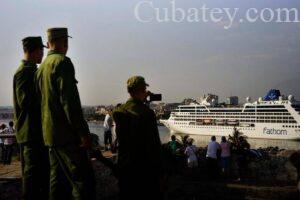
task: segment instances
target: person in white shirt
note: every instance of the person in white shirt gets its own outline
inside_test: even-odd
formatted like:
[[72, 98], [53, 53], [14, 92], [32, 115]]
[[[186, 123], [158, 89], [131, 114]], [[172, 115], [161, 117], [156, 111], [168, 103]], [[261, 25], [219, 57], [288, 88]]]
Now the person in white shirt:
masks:
[[[12, 164], [11, 163], [11, 161], [13, 150], [14, 138], [12, 137], [8, 137], [10, 138], [5, 138], [4, 141], [4, 157], [3, 164], [8, 165]], [[5, 133], [8, 134], [14, 135], [14, 129], [13, 127], [14, 125], [12, 121], [10, 122], [9, 123], [9, 127], [5, 129]]]
[[207, 155], [206, 153], [207, 163], [208, 171], [211, 178], [216, 178], [218, 176], [219, 172], [218, 166], [218, 162], [217, 158], [218, 158], [217, 154], [220, 149], [220, 146], [218, 142], [216, 142], [216, 137], [214, 136], [212, 136], [207, 148]]
[[[5, 153], [4, 147], [4, 143], [2, 138], [0, 138], [0, 163], [3, 163], [4, 157], [4, 151]], [[0, 129], [0, 134], [4, 134], [5, 124], [1, 124]]]
[[104, 128], [104, 138], [105, 150], [110, 150], [112, 145], [112, 133], [113, 121], [111, 115], [111, 110], [109, 110], [106, 115], [105, 118], [103, 126]]
[[187, 143], [188, 146], [186, 147], [185, 152], [184, 152], [187, 157], [187, 163], [189, 168], [193, 168], [198, 167], [198, 159], [196, 154], [197, 150], [197, 148], [194, 144], [193, 146], [193, 141], [195, 141], [191, 138], [188, 138]]

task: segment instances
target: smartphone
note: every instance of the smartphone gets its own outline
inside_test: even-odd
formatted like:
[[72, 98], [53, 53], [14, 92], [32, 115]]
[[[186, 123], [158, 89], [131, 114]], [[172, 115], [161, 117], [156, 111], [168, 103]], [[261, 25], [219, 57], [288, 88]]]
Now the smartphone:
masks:
[[150, 94], [150, 102], [155, 101], [161, 101], [162, 99], [162, 95], [160, 94]]

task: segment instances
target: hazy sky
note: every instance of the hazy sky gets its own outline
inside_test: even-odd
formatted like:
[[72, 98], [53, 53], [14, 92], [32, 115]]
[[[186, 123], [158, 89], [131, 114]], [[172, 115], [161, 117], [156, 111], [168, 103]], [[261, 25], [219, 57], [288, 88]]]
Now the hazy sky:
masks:
[[[225, 20], [219, 23], [209, 22], [180, 23], [170, 22], [159, 23], [155, 21], [148, 23], [142, 23], [137, 20], [134, 14], [134, 8], [140, 0], [2, 0], [0, 4], [0, 65], [1, 69], [0, 82], [0, 106], [12, 105], [12, 77], [22, 58], [22, 52], [21, 39], [27, 36], [41, 35], [46, 42], [46, 28], [63, 26], [69, 28], [69, 34], [74, 37], [70, 40], [68, 55], [74, 62], [82, 104], [86, 105], [109, 104], [114, 104], [125, 101], [127, 97], [126, 88], [126, 80], [133, 75], [142, 75], [150, 85], [151, 91], [163, 94], [163, 102], [177, 102], [186, 97], [196, 98], [205, 93], [216, 93], [222, 98], [231, 95], [237, 95], [242, 98], [249, 96], [256, 98], [263, 95], [271, 88], [280, 88], [284, 94], [293, 94], [300, 98], [300, 36], [300, 23], [265, 23], [259, 22], [251, 23], [247, 22], [243, 23], [234, 22], [231, 28], [224, 29]], [[243, 10], [250, 8], [269, 8], [273, 9], [283, 7], [300, 9], [300, 2], [296, 0], [209, 0], [205, 1], [197, 0], [176, 0], [177, 6], [186, 9], [191, 7], [200, 8], [205, 3], [207, 7], [228, 8], [239, 8]], [[164, 0], [151, 1], [157, 8], [170, 7], [170, 1]], [[152, 14], [149, 9], [142, 9], [142, 17], [148, 17]]]

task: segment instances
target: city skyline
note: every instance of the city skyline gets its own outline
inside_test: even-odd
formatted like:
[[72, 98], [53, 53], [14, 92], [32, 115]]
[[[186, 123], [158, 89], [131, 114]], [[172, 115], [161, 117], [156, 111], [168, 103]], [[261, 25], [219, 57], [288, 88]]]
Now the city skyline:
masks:
[[[269, 89], [280, 89], [283, 95], [293, 94], [298, 100], [300, 96], [299, 84], [300, 62], [300, 23], [275, 23], [250, 22], [240, 23], [234, 22], [230, 28], [224, 29], [228, 22], [182, 23], [167, 22], [161, 23], [156, 22], [142, 23], [136, 19], [134, 11], [139, 0], [96, 1], [92, 0], [86, 1], [79, 0], [71, 1], [25, 0], [21, 1], [13, 0], [3, 0], [0, 4], [0, 20], [2, 27], [0, 43], [2, 47], [0, 51], [1, 76], [0, 81], [0, 106], [12, 106], [12, 78], [22, 57], [21, 39], [30, 35], [41, 35], [46, 44], [46, 30], [50, 27], [68, 27], [71, 36], [68, 55], [74, 63], [82, 105], [116, 104], [127, 100], [128, 96], [126, 89], [126, 82], [129, 77], [135, 75], [142, 75], [150, 85], [149, 89], [155, 93], [162, 93], [164, 102], [179, 102], [185, 98], [196, 98], [208, 93], [219, 95], [221, 100], [233, 95], [239, 96], [240, 102], [248, 96], [254, 100], [265, 95]], [[233, 8], [237, 7], [243, 10], [253, 7], [274, 9], [279, 7], [300, 8], [300, 2], [289, 0], [283, 2], [279, 0], [267, 1], [263, 2], [256, 0], [250, 3], [231, 0], [225, 2], [217, 0], [207, 1], [195, 0], [176, 1], [177, 6], [186, 10], [190, 7], [200, 8], [204, 4], [210, 8]], [[155, 7], [162, 8], [170, 6], [170, 1], [164, 0], [158, 2], [152, 1]]]

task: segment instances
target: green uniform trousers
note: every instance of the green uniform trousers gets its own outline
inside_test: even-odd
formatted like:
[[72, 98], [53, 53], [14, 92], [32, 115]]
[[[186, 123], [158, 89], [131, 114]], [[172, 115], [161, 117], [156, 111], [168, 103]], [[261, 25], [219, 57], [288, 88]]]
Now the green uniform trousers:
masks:
[[35, 200], [48, 199], [49, 189], [49, 165], [48, 148], [42, 144], [30, 143], [26, 143], [21, 145], [22, 150], [23, 164], [22, 168], [23, 172], [22, 183], [22, 199], [27, 200]]
[[66, 200], [70, 199], [79, 200], [90, 200], [95, 199], [95, 183], [93, 170], [90, 162], [87, 155], [87, 151], [81, 148], [77, 145], [66, 145], [62, 147], [53, 147], [49, 148], [50, 164], [50, 200], [59, 200], [61, 199]]

